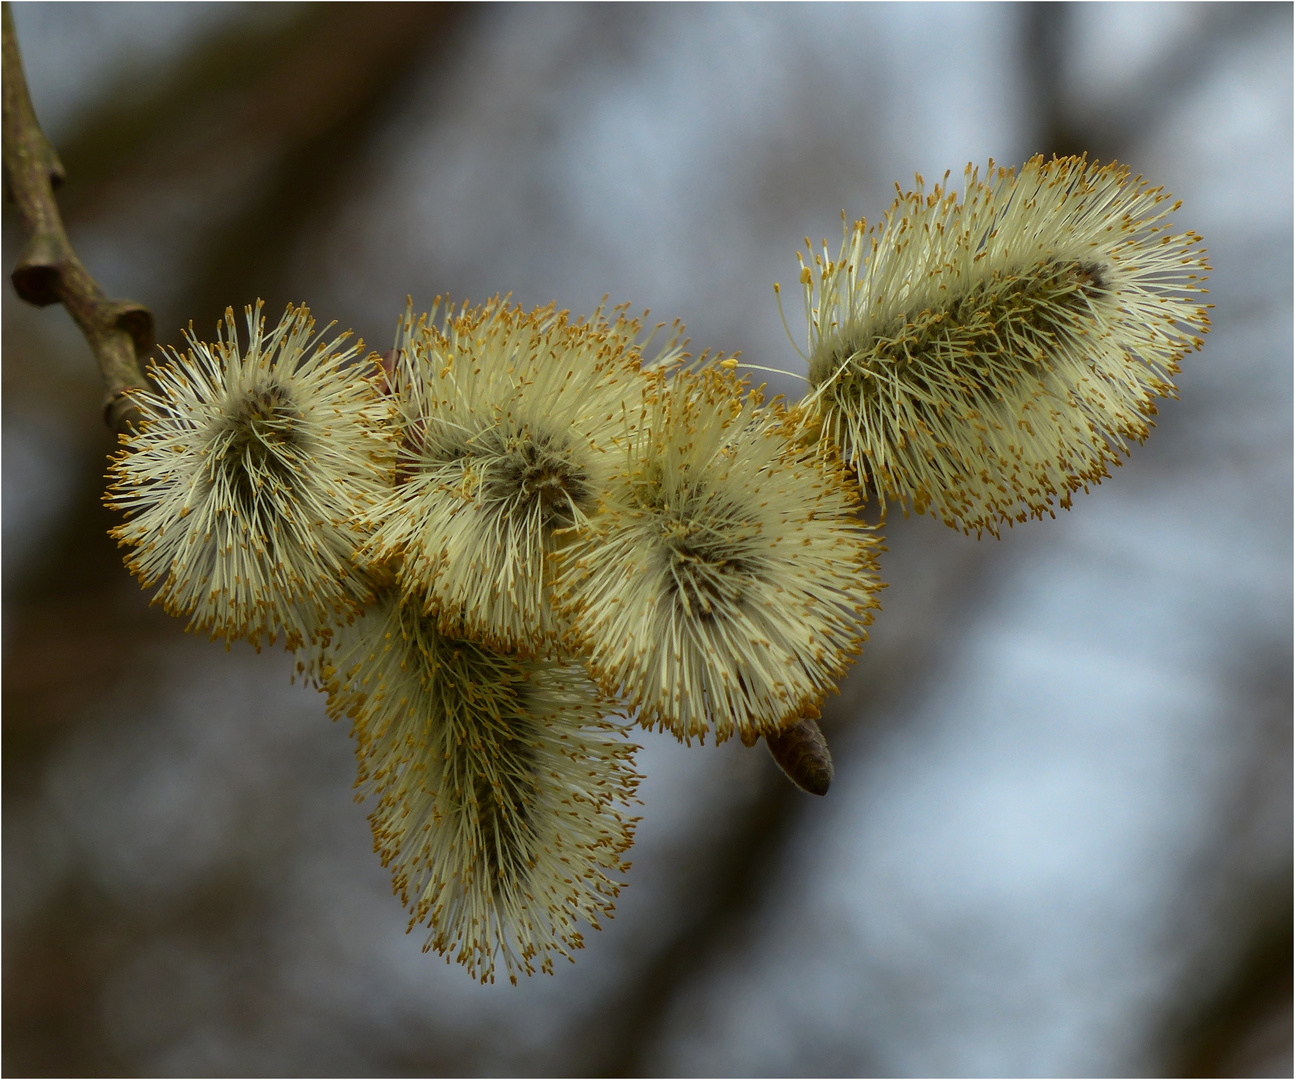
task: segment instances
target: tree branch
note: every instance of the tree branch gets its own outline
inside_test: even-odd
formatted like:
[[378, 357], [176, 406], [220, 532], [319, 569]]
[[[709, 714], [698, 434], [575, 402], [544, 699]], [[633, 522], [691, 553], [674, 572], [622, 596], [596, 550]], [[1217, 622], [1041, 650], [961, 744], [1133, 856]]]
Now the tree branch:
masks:
[[148, 386], [140, 364], [154, 344], [153, 316], [146, 307], [126, 300], [109, 300], [77, 256], [65, 232], [53, 190], [65, 178], [62, 165], [36, 120], [23, 70], [10, 7], [7, 2], [2, 5], [3, 93], [3, 173], [6, 196], [17, 205], [25, 242], [11, 279], [19, 297], [39, 307], [61, 302], [83, 334], [100, 367], [105, 386], [104, 417], [110, 428], [121, 433], [136, 423], [141, 415], [127, 392]]

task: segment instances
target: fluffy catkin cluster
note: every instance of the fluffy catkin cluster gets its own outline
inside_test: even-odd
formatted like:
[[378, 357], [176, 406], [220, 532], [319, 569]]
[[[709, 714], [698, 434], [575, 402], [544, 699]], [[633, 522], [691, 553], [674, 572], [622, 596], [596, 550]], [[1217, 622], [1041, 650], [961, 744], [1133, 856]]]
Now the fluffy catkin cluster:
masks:
[[187, 354], [174, 353], [151, 371], [157, 392], [139, 392], [135, 398], [145, 418], [140, 431], [127, 436], [111, 467], [108, 503], [130, 519], [112, 533], [131, 552], [126, 563], [144, 586], [158, 586], [156, 597], [170, 614], [190, 618], [190, 628], [229, 641], [244, 637], [257, 646], [282, 634], [291, 649], [328, 636], [335, 622], [349, 618], [368, 597], [368, 587], [352, 559], [359, 537], [354, 517], [390, 486], [394, 458], [390, 430], [391, 407], [356, 361], [363, 343], [344, 348], [348, 334], [324, 341], [306, 307], [291, 307], [267, 335], [259, 304], [246, 310], [248, 346], [240, 350], [232, 308], [213, 345], [199, 341], [189, 328]]
[[196, 340], [154, 370], [157, 390], [137, 396], [146, 420], [113, 462], [109, 501], [128, 517], [115, 531], [132, 572], [193, 629], [258, 645], [281, 634], [328, 696], [329, 714], [352, 718], [361, 792], [371, 797], [374, 844], [427, 944], [484, 981], [544, 971], [582, 946], [581, 928], [611, 915], [637, 819], [627, 816], [637, 786], [624, 713], [686, 741], [765, 738], [776, 761], [807, 791], [826, 793], [833, 767], [815, 717], [860, 648], [877, 602], [879, 537], [858, 519], [861, 489], [981, 532], [1053, 511], [1141, 439], [1179, 361], [1207, 329], [1199, 236], [1168, 233], [1166, 197], [1114, 166], [1034, 158], [1019, 173], [970, 170], [961, 200], [939, 188], [902, 195], [878, 228], [848, 227], [840, 254], [801, 268], [809, 327], [809, 393], [790, 409], [748, 390], [729, 359], [681, 367], [680, 327], [648, 358], [652, 336], [622, 308], [574, 321], [551, 306], [527, 312], [503, 301], [403, 318], [386, 361], [316, 335], [306, 308], [291, 308], [271, 333], [249, 308], [247, 350], [240, 349], [231, 311], [214, 345]]
[[1104, 477], [1132, 442], [1145, 439], [1157, 396], [1173, 395], [1172, 376], [1185, 352], [1200, 346], [1209, 321], [1199, 296], [1207, 266], [1197, 233], [1170, 234], [1166, 215], [1180, 205], [1115, 164], [1099, 167], [1081, 158], [1032, 158], [1018, 174], [989, 165], [986, 181], [968, 165], [962, 199], [938, 186], [900, 195], [880, 226], [870, 231], [863, 220], [848, 228], [837, 260], [825, 252], [802, 271], [809, 331], [807, 417], [856, 469], [866, 491], [926, 510], [965, 530], [989, 530], [1069, 506], [1071, 493]]
[[392, 870], [395, 889], [412, 913], [410, 927], [425, 922], [432, 930], [424, 947], [454, 958], [482, 981], [493, 981], [497, 959], [515, 983], [517, 972], [552, 971], [552, 953], [567, 956], [583, 946], [578, 921], [597, 927], [599, 917], [611, 914], [634, 824], [619, 808], [631, 801], [639, 778], [631, 769], [632, 751], [606, 717], [615, 705], [599, 696], [579, 666], [553, 661], [527, 661], [442, 634], [418, 604], [387, 594], [333, 645], [323, 670], [331, 714], [352, 716], [361, 791], [378, 799], [370, 818], [378, 854]]
[[856, 519], [857, 491], [836, 456], [793, 442], [785, 411], [778, 403], [766, 408], [721, 366], [653, 375], [641, 416], [626, 424], [623, 454], [600, 511], [578, 531], [579, 540], [561, 553], [557, 600], [572, 624], [573, 646], [587, 655], [590, 672], [603, 688], [639, 710], [639, 723], [669, 729], [686, 742], [714, 730], [718, 742], [738, 733], [749, 744], [817, 711], [859, 650], [877, 591], [875, 536]]
[[[557, 648], [562, 632], [549, 599], [550, 557], [564, 531], [583, 524], [598, 505], [613, 469], [612, 449], [627, 417], [639, 414], [644, 382], [639, 370], [650, 334], [618, 308], [609, 322], [600, 308], [591, 319], [574, 321], [551, 306], [528, 312], [496, 300], [481, 307], [449, 312], [438, 327], [434, 312], [415, 321], [408, 312], [398, 335], [392, 390], [402, 413], [398, 484], [361, 516], [372, 535], [365, 553], [377, 562], [398, 562], [401, 585], [420, 599], [443, 633], [465, 637], [502, 650], [547, 656]], [[678, 353], [676, 332], [652, 362], [668, 360]]]

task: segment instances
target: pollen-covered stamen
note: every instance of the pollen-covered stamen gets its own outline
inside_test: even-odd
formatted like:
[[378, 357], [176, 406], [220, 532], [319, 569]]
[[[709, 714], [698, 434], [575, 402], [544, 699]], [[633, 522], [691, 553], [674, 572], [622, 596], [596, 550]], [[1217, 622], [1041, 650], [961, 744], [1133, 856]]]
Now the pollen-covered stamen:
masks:
[[554, 956], [568, 956], [582, 946], [581, 922], [597, 928], [602, 917], [610, 917], [636, 820], [622, 814], [640, 778], [631, 769], [632, 747], [620, 739], [612, 703], [600, 697], [579, 668], [555, 661], [527, 661], [443, 635], [419, 607], [387, 593], [352, 626], [341, 631], [322, 665], [331, 715], [352, 717], [359, 771], [357, 786], [377, 801], [370, 816], [376, 849], [392, 874], [393, 888], [411, 912], [410, 928], [425, 923], [429, 932], [425, 946], [458, 961], [482, 981], [493, 981], [498, 963], [514, 982], [519, 973], [552, 972]]
[[1100, 481], [1148, 431], [1157, 398], [1175, 393], [1170, 379], [1185, 353], [1199, 347], [1210, 320], [1198, 300], [1208, 267], [1196, 233], [1166, 235], [1169, 197], [1115, 166], [1098, 167], [1081, 158], [1038, 159], [1029, 161], [1019, 175], [999, 168], [984, 183], [969, 165], [962, 200], [942, 187], [901, 194], [879, 227], [848, 226], [838, 258], [823, 253], [801, 268], [809, 327], [809, 393], [799, 407], [804, 436], [834, 441], [872, 495], [933, 511], [958, 528], [990, 530], [1069, 506], [1072, 492]]
[[335, 621], [349, 619], [370, 594], [370, 581], [352, 559], [361, 538], [352, 518], [392, 483], [391, 407], [367, 376], [351, 363], [361, 346], [346, 344], [348, 334], [323, 341], [306, 308], [290, 307], [275, 328], [267, 332], [259, 306], [247, 309], [247, 347], [241, 349], [232, 309], [213, 344], [197, 340], [190, 328], [187, 353], [171, 352], [152, 372], [158, 390], [137, 395], [145, 421], [113, 463], [109, 502], [129, 517], [113, 534], [132, 550], [127, 565], [145, 585], [158, 585], [157, 599], [173, 614], [191, 617], [191, 626], [226, 640], [244, 637], [257, 646], [282, 634], [290, 648], [329, 638]]
[[[558, 653], [567, 632], [551, 602], [552, 555], [597, 507], [611, 471], [626, 415], [639, 413], [644, 383], [639, 371], [648, 335], [620, 309], [575, 322], [551, 306], [526, 312], [495, 301], [449, 314], [436, 326], [433, 314], [415, 320], [410, 311], [400, 326], [393, 392], [401, 407], [404, 444], [398, 484], [390, 497], [364, 517], [375, 532], [365, 552], [375, 560], [398, 565], [402, 585], [421, 600], [442, 631], [502, 650], [542, 656]], [[664, 363], [677, 353], [677, 330], [657, 359]]]
[[645, 726], [667, 728], [686, 741], [713, 732], [718, 740], [775, 733], [796, 717], [815, 713], [859, 648], [875, 595], [875, 538], [854, 518], [858, 491], [836, 457], [792, 442], [782, 406], [765, 407], [723, 368], [705, 368], [654, 379], [642, 420], [628, 437], [623, 472], [614, 477], [598, 513], [582, 526], [573, 545], [559, 551], [555, 597], [573, 623], [575, 643], [589, 652], [589, 669], [607, 693], [624, 695]]

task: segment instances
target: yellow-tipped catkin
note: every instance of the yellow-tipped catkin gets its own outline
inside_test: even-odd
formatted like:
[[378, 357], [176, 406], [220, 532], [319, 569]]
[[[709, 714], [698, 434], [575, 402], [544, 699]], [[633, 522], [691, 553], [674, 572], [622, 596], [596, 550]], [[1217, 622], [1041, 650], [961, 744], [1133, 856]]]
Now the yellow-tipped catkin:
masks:
[[713, 730], [718, 742], [738, 733], [747, 743], [817, 711], [857, 653], [877, 598], [876, 537], [856, 519], [857, 489], [836, 455], [793, 442], [782, 406], [764, 407], [729, 371], [716, 367], [654, 374], [643, 414], [629, 432], [601, 511], [580, 529], [577, 541], [560, 552], [556, 597], [573, 624], [573, 645], [588, 654], [589, 670], [606, 692], [624, 697], [645, 726], [669, 729], [686, 742]]
[[200, 342], [189, 328], [187, 353], [174, 352], [151, 372], [157, 391], [135, 393], [144, 418], [140, 431], [128, 435], [111, 468], [107, 502], [129, 518], [112, 533], [130, 551], [126, 564], [145, 586], [158, 585], [157, 598], [171, 614], [190, 617], [190, 628], [227, 641], [245, 637], [257, 646], [282, 634], [291, 648], [328, 637], [336, 621], [348, 619], [371, 591], [352, 558], [361, 538], [352, 519], [392, 484], [394, 465], [391, 407], [358, 362], [363, 343], [346, 347], [347, 333], [328, 341], [316, 334], [308, 309], [290, 306], [276, 327], [266, 334], [260, 303], [246, 310], [248, 345], [241, 351], [231, 308], [214, 344]]
[[803, 412], [856, 470], [866, 494], [911, 505], [965, 530], [989, 531], [1069, 506], [1072, 492], [1100, 481], [1136, 441], [1146, 438], [1157, 397], [1174, 395], [1171, 379], [1185, 353], [1200, 346], [1210, 320], [1200, 298], [1208, 268], [1197, 233], [1172, 233], [1166, 217], [1180, 205], [1117, 165], [1034, 157], [1017, 173], [989, 165], [985, 181], [969, 165], [961, 199], [941, 186], [900, 195], [881, 224], [870, 231], [863, 220], [848, 228], [837, 260], [824, 253], [801, 268], [809, 326], [809, 391]]
[[582, 947], [581, 923], [598, 929], [600, 917], [611, 917], [636, 819], [625, 814], [639, 780], [620, 725], [607, 718], [614, 706], [599, 696], [580, 666], [545, 660], [528, 662], [441, 634], [419, 605], [387, 595], [336, 639], [321, 667], [332, 716], [351, 716], [359, 766], [358, 788], [378, 801], [370, 816], [376, 850], [392, 872], [394, 889], [411, 912], [410, 930], [423, 923], [431, 929], [425, 946], [459, 962], [477, 979], [493, 982], [497, 963], [515, 983], [518, 973], [552, 972], [553, 959]]
[[[641, 411], [643, 350], [653, 336], [621, 309], [574, 322], [551, 306], [527, 312], [498, 301], [448, 314], [438, 327], [434, 313], [416, 320], [408, 313], [399, 331], [393, 381], [403, 420], [398, 483], [390, 495], [364, 515], [374, 534], [366, 552], [375, 560], [399, 561], [402, 586], [421, 597], [443, 633], [475, 640], [499, 650], [546, 656], [556, 648], [562, 633], [549, 600], [550, 557], [565, 530], [582, 523], [596, 508], [615, 465], [610, 451], [628, 416]], [[678, 355], [678, 327], [651, 363], [667, 362]]]

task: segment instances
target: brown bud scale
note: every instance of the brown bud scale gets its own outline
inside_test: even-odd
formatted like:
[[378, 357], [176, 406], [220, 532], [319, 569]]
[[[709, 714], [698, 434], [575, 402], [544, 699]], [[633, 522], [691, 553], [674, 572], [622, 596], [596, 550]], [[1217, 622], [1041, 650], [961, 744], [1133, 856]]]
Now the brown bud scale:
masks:
[[822, 797], [829, 789], [834, 773], [832, 758], [823, 733], [814, 719], [806, 717], [775, 735], [766, 736], [766, 743], [774, 760], [791, 781], [803, 790]]

